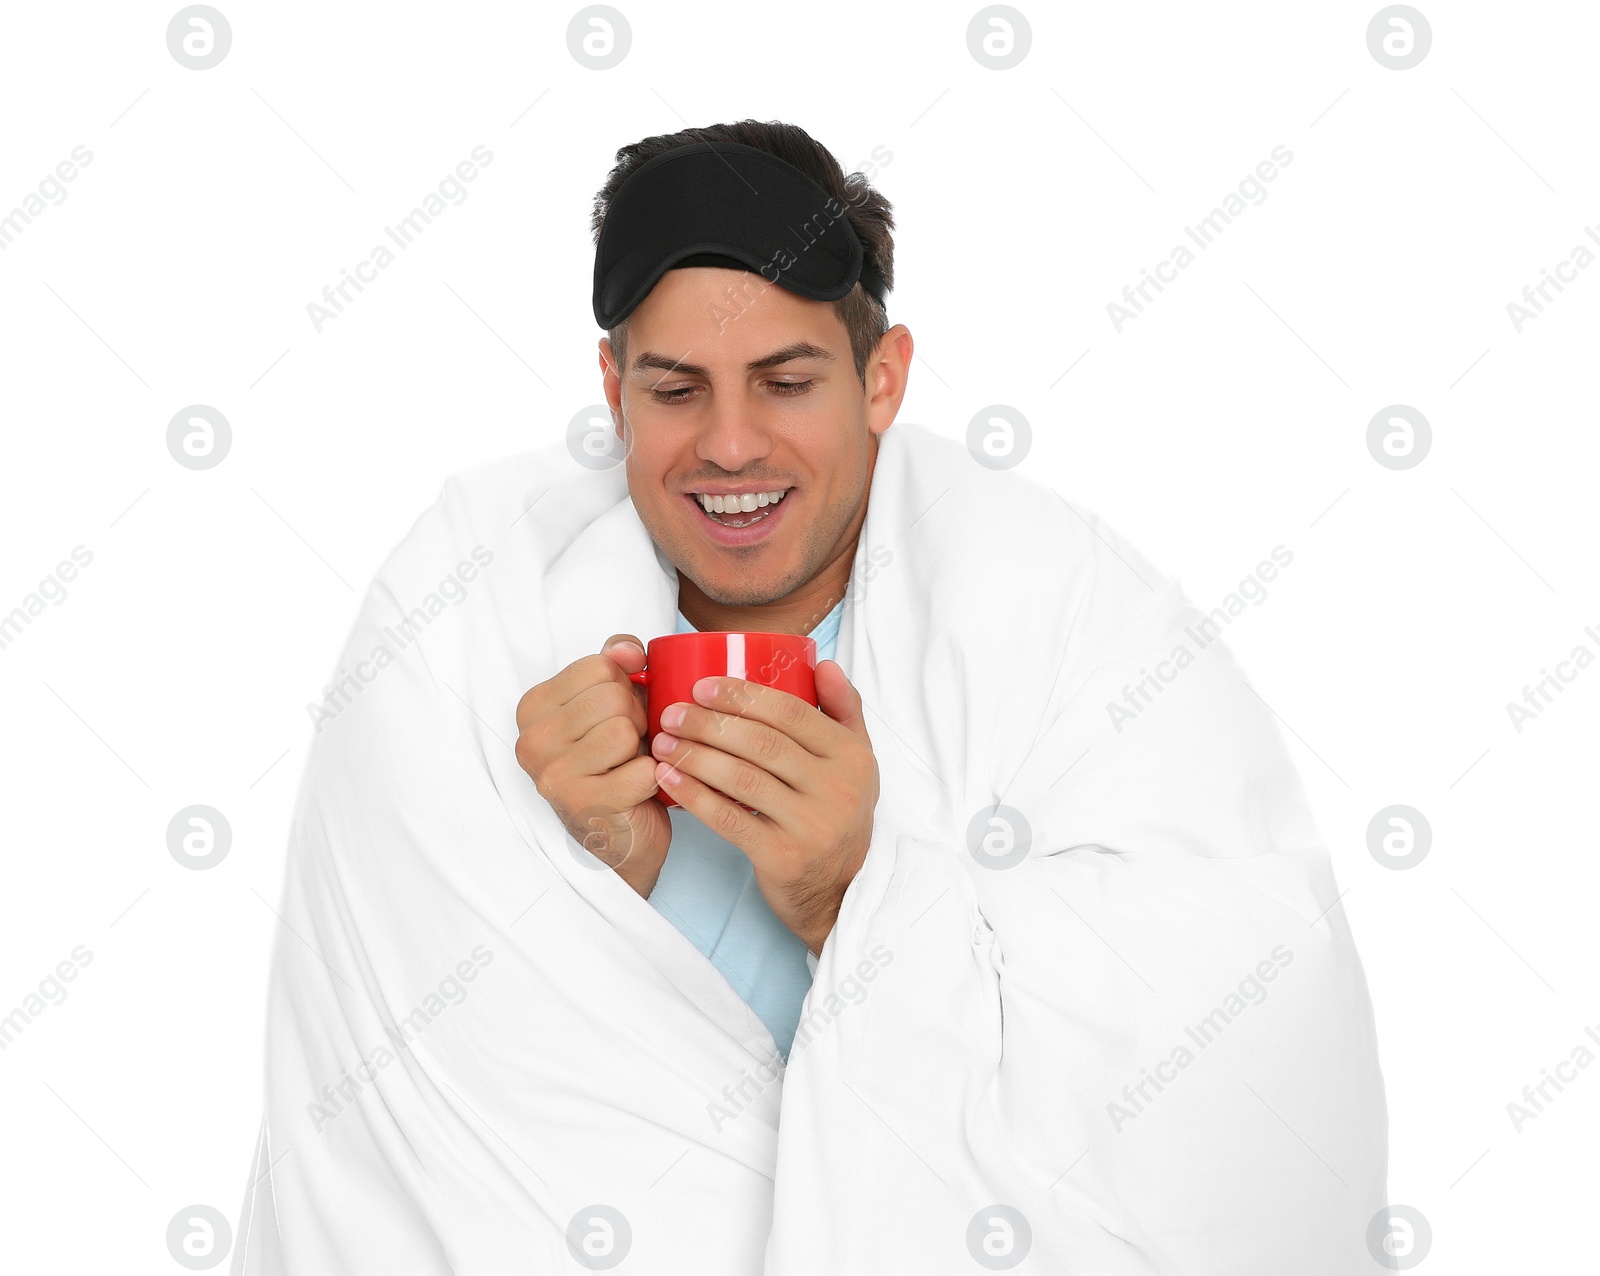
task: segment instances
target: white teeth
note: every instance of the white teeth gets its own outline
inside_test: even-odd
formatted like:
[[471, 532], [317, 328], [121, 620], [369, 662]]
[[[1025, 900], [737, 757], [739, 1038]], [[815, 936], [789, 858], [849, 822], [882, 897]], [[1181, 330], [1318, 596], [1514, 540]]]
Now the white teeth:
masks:
[[721, 495], [694, 494], [697, 500], [706, 511], [718, 513], [749, 512], [781, 502], [789, 489], [782, 489], [770, 492]]

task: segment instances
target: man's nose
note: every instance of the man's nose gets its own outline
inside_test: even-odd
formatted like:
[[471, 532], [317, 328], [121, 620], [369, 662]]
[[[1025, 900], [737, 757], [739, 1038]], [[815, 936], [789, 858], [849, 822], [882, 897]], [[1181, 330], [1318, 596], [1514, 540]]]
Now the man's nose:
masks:
[[773, 442], [772, 433], [761, 420], [760, 407], [744, 401], [741, 396], [722, 396], [713, 402], [703, 424], [702, 432], [697, 442], [697, 454], [701, 459], [714, 463], [729, 474], [740, 472], [753, 460], [759, 460], [771, 453]]

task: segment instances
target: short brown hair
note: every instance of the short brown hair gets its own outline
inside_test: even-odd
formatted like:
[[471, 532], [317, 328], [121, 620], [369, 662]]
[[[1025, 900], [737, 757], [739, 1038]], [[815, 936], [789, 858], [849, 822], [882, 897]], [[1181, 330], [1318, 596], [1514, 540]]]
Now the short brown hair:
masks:
[[[805, 173], [845, 208], [846, 217], [864, 247], [864, 266], [870, 264], [882, 278], [886, 289], [893, 287], [893, 207], [860, 172], [845, 173], [833, 155], [799, 126], [774, 121], [764, 122], [748, 119], [646, 138], [617, 150], [616, 162], [594, 202], [592, 228], [596, 243], [612, 198], [628, 176], [647, 161], [675, 147], [701, 141], [718, 141], [744, 144], [780, 157]], [[865, 368], [869, 357], [889, 326], [885, 308], [858, 282], [845, 297], [832, 303], [847, 331], [857, 374], [865, 387]], [[608, 333], [620, 369], [626, 362], [626, 320]]]

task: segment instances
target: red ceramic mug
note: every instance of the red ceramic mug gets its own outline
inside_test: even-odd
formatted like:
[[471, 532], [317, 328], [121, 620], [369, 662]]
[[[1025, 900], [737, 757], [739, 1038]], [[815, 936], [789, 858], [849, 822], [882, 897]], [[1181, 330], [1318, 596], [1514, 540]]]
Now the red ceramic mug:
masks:
[[[817, 641], [805, 635], [739, 631], [697, 631], [660, 636], [648, 642], [646, 667], [628, 678], [646, 688], [647, 735], [645, 743], [648, 754], [661, 727], [661, 712], [671, 704], [681, 702], [694, 705], [693, 686], [700, 678], [711, 676], [737, 677], [795, 695], [814, 706], [818, 706], [814, 675], [817, 658]], [[655, 796], [667, 807], [679, 806], [663, 786]]]

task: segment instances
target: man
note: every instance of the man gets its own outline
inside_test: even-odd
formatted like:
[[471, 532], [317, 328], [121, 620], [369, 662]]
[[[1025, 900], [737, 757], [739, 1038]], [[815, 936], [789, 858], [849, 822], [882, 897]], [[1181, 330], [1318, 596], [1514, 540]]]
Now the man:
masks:
[[[594, 209], [603, 283], [609, 247], [661, 231], [662, 205], [684, 187], [701, 200], [720, 180], [732, 200], [788, 175], [742, 137], [810, 154], [818, 175], [840, 192], [800, 187], [796, 249], [819, 255], [862, 227], [864, 265], [879, 295], [857, 284], [832, 304], [817, 303], [773, 283], [799, 264], [782, 251], [745, 259], [691, 252], [657, 275], [628, 282], [649, 290], [635, 306], [599, 316], [611, 330], [600, 344], [605, 394], [626, 444], [628, 485], [638, 517], [677, 570], [679, 633], [693, 629], [809, 633], [818, 639], [817, 690], [825, 716], [804, 715], [798, 739], [785, 733], [783, 695], [752, 685], [740, 699], [685, 706], [681, 726], [655, 736], [652, 756], [642, 754], [643, 700], [624, 675], [644, 667], [642, 643], [631, 633], [608, 638], [603, 656], [584, 659], [530, 691], [519, 708], [519, 760], [568, 828], [693, 940], [762, 1016], [787, 1054], [811, 975], [804, 954], [818, 955], [869, 841], [879, 780], [859, 697], [832, 656], [866, 508], [879, 436], [894, 420], [903, 397], [914, 343], [905, 325], [887, 326], [883, 296], [892, 280], [890, 205], [857, 176], [848, 186], [833, 158], [797, 130], [750, 125], [654, 138], [624, 150]], [[636, 173], [661, 187], [628, 186], [630, 202], [613, 211], [615, 196]], [[723, 794], [741, 787], [758, 818]], [[652, 800], [660, 784], [670, 785], [676, 808]], [[721, 507], [742, 494], [753, 509], [722, 513]], [[655, 220], [637, 229], [626, 221], [638, 208]]]
[[[1365, 1268], [1367, 1226], [1385, 1206], [1385, 1122], [1370, 1004], [1330, 869], [1276, 727], [1203, 616], [1117, 535], [1034, 481], [897, 417], [914, 346], [883, 308], [893, 280], [890, 206], [796, 126], [741, 121], [625, 147], [596, 207], [595, 316], [616, 452], [585, 439], [457, 474], [380, 572], [352, 635], [297, 802], [269, 1018], [267, 1107], [239, 1230], [235, 1272], [967, 1272], [1348, 1272]], [[647, 750], [638, 672], [649, 637], [694, 628], [808, 633], [819, 638], [818, 709], [742, 678], [706, 679]], [[427, 604], [442, 576], [459, 583], [453, 610]]]

